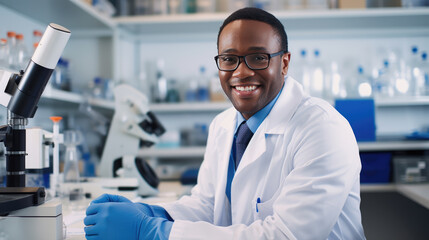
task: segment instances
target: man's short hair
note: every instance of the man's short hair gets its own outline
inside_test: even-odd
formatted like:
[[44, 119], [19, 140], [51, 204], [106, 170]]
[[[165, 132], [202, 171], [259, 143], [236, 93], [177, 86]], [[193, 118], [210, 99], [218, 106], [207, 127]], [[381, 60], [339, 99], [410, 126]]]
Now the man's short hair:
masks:
[[227, 18], [225, 20], [219, 30], [217, 40], [217, 45], [219, 48], [219, 38], [221, 33], [225, 26], [232, 22], [236, 20], [253, 20], [263, 22], [269, 24], [275, 31], [278, 35], [280, 39], [280, 44], [282, 48], [281, 50], [288, 52], [288, 46], [287, 35], [283, 25], [277, 18], [270, 13], [258, 8], [246, 7], [248, 8], [243, 8], [238, 10], [234, 12]]

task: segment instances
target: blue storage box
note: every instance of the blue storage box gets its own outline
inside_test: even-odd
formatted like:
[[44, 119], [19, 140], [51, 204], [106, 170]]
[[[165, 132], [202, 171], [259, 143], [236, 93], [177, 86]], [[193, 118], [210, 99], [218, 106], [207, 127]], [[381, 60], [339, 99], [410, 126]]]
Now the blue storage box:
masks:
[[336, 99], [335, 102], [335, 107], [339, 113], [343, 115], [347, 119], [351, 126], [355, 135], [357, 141], [376, 141], [375, 112], [374, 99]]
[[360, 156], [362, 165], [362, 169], [360, 175], [360, 179], [361, 183], [386, 183], [390, 182], [391, 176], [391, 165], [392, 153], [388, 152], [372, 152], [368, 153], [360, 153]]

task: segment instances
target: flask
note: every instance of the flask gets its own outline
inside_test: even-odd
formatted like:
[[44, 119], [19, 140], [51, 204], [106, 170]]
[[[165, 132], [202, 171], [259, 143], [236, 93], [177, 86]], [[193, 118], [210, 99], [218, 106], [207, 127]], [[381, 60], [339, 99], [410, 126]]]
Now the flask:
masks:
[[420, 64], [421, 73], [420, 80], [422, 87], [419, 87], [420, 91], [420, 95], [429, 96], [429, 63], [426, 52], [422, 52], [421, 57], [422, 60]]
[[362, 66], [358, 66], [358, 72], [357, 79], [356, 84], [357, 82], [356, 90], [357, 88], [357, 93], [358, 97], [370, 97], [372, 94], [372, 84], [370, 78], [366, 75]]
[[311, 65], [311, 69], [310, 90], [310, 94], [315, 97], [323, 98], [324, 96], [325, 84], [324, 67], [322, 62], [320, 59], [320, 52], [317, 48], [314, 52], [314, 60], [312, 64]]
[[420, 87], [424, 87], [424, 83], [421, 78], [422, 78], [422, 73], [420, 68], [421, 66], [420, 65], [421, 59], [418, 52], [418, 47], [416, 46], [412, 46], [411, 49], [411, 55], [409, 59], [408, 60], [407, 68], [406, 69], [407, 73], [406, 74], [410, 81], [410, 89], [411, 95], [415, 96], [420, 95]]
[[395, 77], [390, 67], [390, 64], [388, 60], [384, 60], [383, 62], [383, 66], [379, 71], [378, 77], [375, 82], [375, 93], [376, 97], [382, 97], [380, 98], [387, 97], [393, 97], [394, 95], [394, 81]]
[[344, 80], [341, 75], [339, 71], [338, 63], [334, 61], [332, 61], [328, 70], [328, 75], [327, 73], [326, 81], [327, 93], [325, 97], [334, 98], [332, 99], [344, 98], [347, 96], [347, 92]]
[[209, 81], [210, 81], [207, 75], [206, 74], [206, 69], [203, 65], [202, 67], [201, 65], [198, 80], [198, 84], [197, 95], [198, 101], [203, 101], [201, 102], [208, 101], [209, 101], [210, 98], [209, 93]]
[[17, 66], [19, 70], [25, 70], [29, 61], [30, 57], [26, 46], [25, 46], [23, 34], [17, 34], [16, 37], [16, 42], [17, 60]]
[[77, 145], [81, 144], [80, 143], [80, 140], [78, 135], [76, 131], [70, 130], [68, 130], [64, 132], [64, 144], [66, 147], [66, 149], [64, 161], [65, 166], [64, 169], [64, 182], [71, 182], [78, 183], [80, 178], [78, 161], [79, 159], [77, 149]]
[[76, 131], [70, 130], [64, 131], [64, 145], [66, 146], [66, 150], [64, 160], [64, 171], [63, 176], [64, 178], [63, 195], [68, 201], [72, 210], [80, 209], [83, 206], [80, 204], [83, 199], [83, 190], [80, 183], [79, 160], [78, 152], [77, 147], [81, 142], [81, 137]]
[[310, 93], [310, 73], [309, 62], [307, 58], [307, 51], [303, 48], [300, 52], [299, 58], [294, 63], [292, 59], [291, 66], [293, 66], [289, 68], [292, 72], [291, 71], [291, 75], [295, 78], [301, 83], [303, 87], [305, 92]]
[[92, 96], [96, 98], [104, 98], [104, 86], [103, 79], [100, 77], [96, 77], [93, 79], [92, 86], [89, 87], [92, 89]]
[[7, 33], [7, 54], [8, 62], [7, 60], [8, 67], [12, 70], [18, 70], [17, 67], [18, 58], [16, 46], [16, 37], [15, 39], [16, 34], [14, 31], [10, 31], [8, 32]]
[[164, 67], [165, 63], [164, 60], [158, 60], [157, 65], [157, 71], [156, 90], [156, 94], [155, 92], [156, 98], [156, 102], [165, 102], [167, 97], [168, 87], [168, 83], [166, 78], [164, 75]]
[[8, 62], [7, 43], [7, 39], [3, 38], [1, 38], [0, 41], [0, 68], [7, 68], [8, 66]]
[[166, 97], [166, 102], [180, 102], [180, 95], [178, 87], [176, 80], [172, 79], [168, 81], [168, 89]]

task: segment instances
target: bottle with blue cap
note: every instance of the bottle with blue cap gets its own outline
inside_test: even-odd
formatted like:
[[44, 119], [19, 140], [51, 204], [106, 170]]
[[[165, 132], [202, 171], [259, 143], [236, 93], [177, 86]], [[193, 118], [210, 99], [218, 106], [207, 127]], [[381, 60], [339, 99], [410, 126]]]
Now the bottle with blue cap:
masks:
[[366, 75], [362, 66], [358, 66], [358, 70], [357, 87], [357, 95], [362, 98], [371, 97], [373, 93], [372, 88], [372, 82], [369, 76]]
[[378, 77], [375, 82], [375, 94], [376, 96], [381, 98], [392, 97], [394, 96], [394, 81], [395, 77], [393, 72], [391, 68], [389, 60], [385, 59], [383, 62], [383, 67], [379, 70]]
[[210, 78], [209, 78], [206, 73], [206, 69], [203, 65], [202, 67], [201, 65], [199, 73], [198, 82], [197, 97], [198, 101], [202, 101], [203, 102], [208, 101], [210, 100], [209, 87]]
[[324, 90], [325, 92], [325, 76], [324, 67], [323, 63], [320, 58], [320, 52], [317, 48], [314, 51], [314, 60], [312, 64], [311, 63], [310, 89], [310, 93], [312, 96], [321, 98], [325, 97]]
[[427, 96], [429, 96], [429, 64], [428, 57], [426, 52], [422, 52], [421, 56], [420, 71], [421, 69], [420, 82], [421, 86], [417, 87], [420, 91], [420, 95]]
[[411, 53], [406, 69], [406, 77], [408, 78], [410, 85], [409, 90], [409, 94], [415, 96], [416, 96], [420, 95], [420, 91], [419, 88], [424, 86], [423, 85], [421, 78], [422, 75], [420, 67], [421, 58], [420, 57], [417, 46], [412, 46], [411, 49]]
[[305, 49], [301, 49], [300, 53], [298, 58], [292, 58], [289, 69], [288, 74], [288, 76], [292, 76], [295, 79], [300, 83], [302, 84], [304, 90], [308, 93], [310, 93], [310, 73], [309, 62], [307, 56], [307, 50]]

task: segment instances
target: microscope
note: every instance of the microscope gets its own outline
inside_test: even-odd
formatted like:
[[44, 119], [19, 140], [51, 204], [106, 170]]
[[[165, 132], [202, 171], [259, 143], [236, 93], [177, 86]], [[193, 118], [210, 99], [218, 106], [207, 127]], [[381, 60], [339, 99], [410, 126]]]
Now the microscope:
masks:
[[70, 31], [66, 28], [51, 22], [46, 29], [25, 71], [14, 73], [0, 69], [0, 104], [8, 108], [7, 124], [0, 127], [0, 141], [4, 142], [6, 159], [6, 187], [0, 189], [0, 231], [4, 234], [13, 232], [13, 238], [20, 239], [62, 239], [62, 216], [61, 203], [56, 199], [45, 202], [46, 192], [43, 187], [26, 187], [26, 165], [25, 165], [27, 154], [26, 146], [31, 143], [27, 142], [26, 126], [29, 118], [33, 118], [37, 109], [38, 102], [63, 51], [70, 37]]
[[149, 103], [147, 97], [138, 90], [127, 84], [120, 84], [114, 88], [115, 104], [115, 111], [103, 152], [100, 164], [100, 176], [107, 178], [115, 178], [120, 184], [121, 178], [116, 177], [121, 176], [124, 178], [137, 178], [138, 183], [137, 192], [139, 196], [150, 196], [158, 194], [158, 188], [159, 180], [155, 173], [148, 163], [143, 159], [137, 157], [138, 151], [140, 147], [148, 147], [158, 142], [158, 137], [165, 133], [166, 130], [157, 118], [149, 109]]

